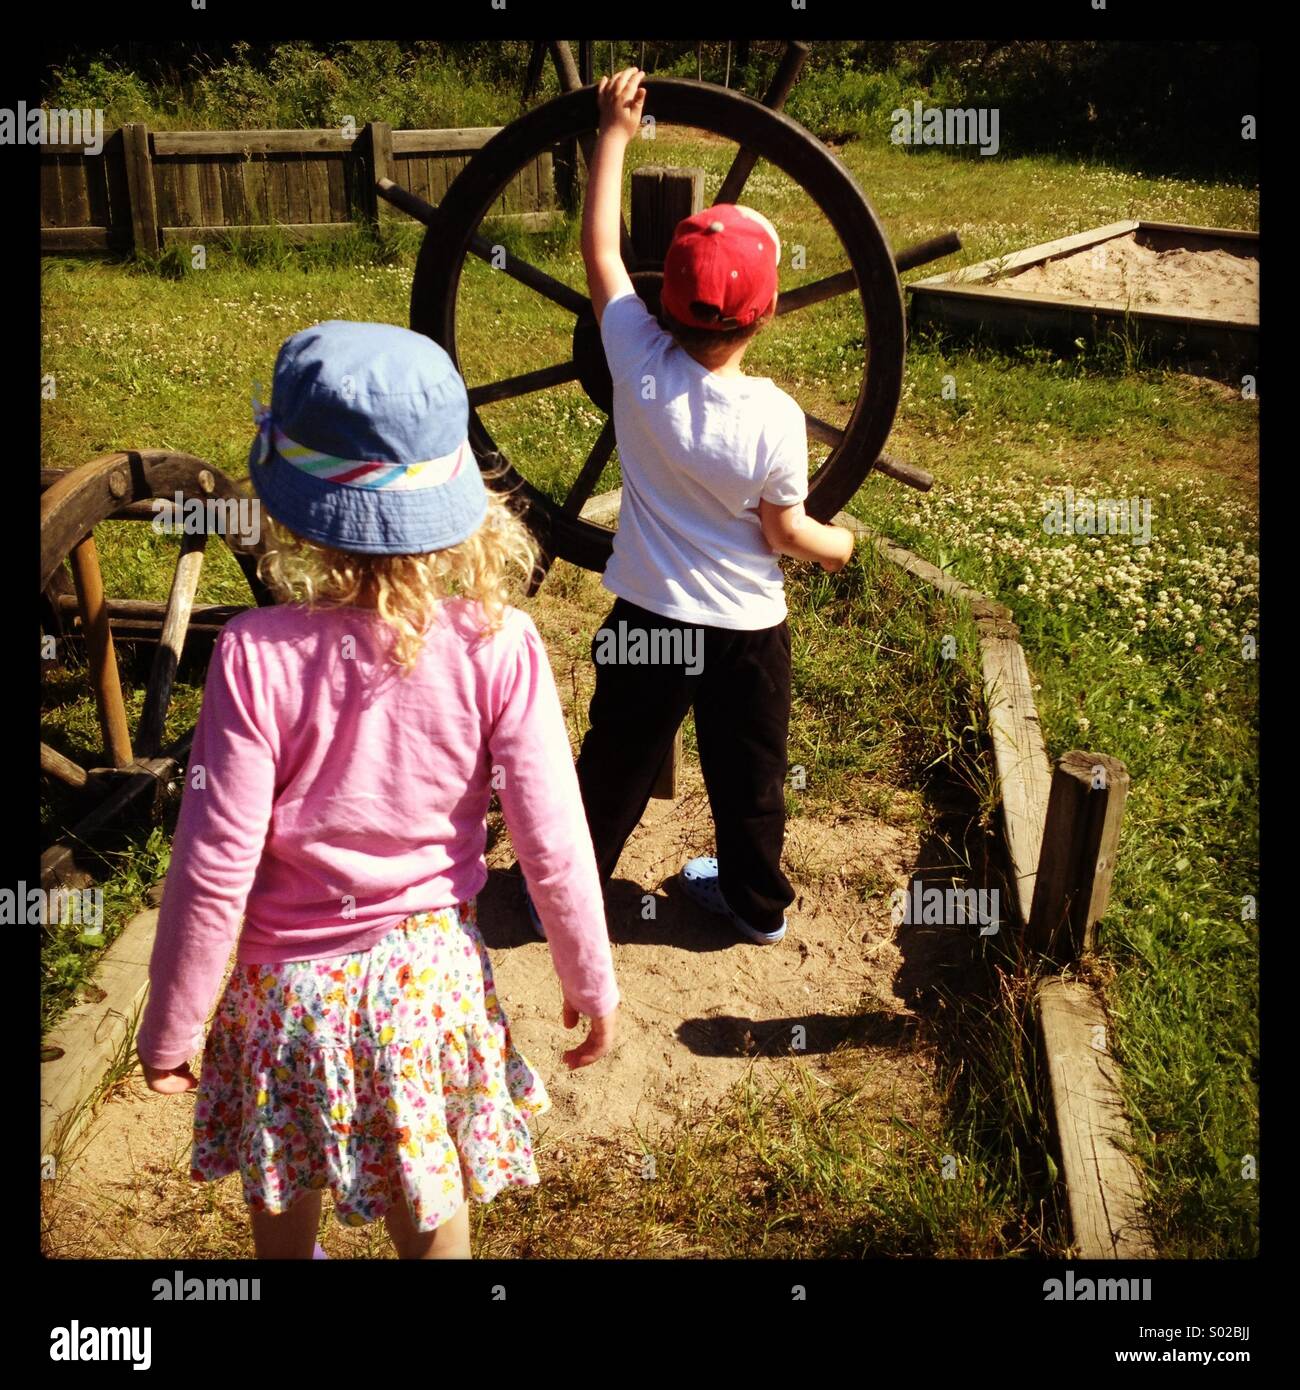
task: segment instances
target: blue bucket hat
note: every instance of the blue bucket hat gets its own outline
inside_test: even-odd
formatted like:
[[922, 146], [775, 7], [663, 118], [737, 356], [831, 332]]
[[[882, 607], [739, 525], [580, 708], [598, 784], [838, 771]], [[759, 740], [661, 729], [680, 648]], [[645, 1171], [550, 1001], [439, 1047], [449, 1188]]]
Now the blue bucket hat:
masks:
[[269, 408], [253, 397], [258, 431], [249, 458], [250, 481], [273, 517], [298, 535], [331, 548], [363, 554], [422, 554], [451, 547], [472, 535], [485, 517], [488, 496], [467, 435], [469, 404], [464, 383], [444, 349], [420, 333], [386, 324], [326, 321], [289, 337], [278, 352]]

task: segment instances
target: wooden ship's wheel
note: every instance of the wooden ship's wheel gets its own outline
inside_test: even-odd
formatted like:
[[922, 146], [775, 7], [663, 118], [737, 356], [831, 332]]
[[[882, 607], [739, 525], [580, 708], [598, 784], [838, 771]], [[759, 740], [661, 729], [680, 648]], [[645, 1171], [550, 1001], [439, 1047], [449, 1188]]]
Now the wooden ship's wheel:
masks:
[[[112, 826], [185, 764], [189, 735], [162, 747], [165, 720], [187, 634], [213, 636], [239, 607], [193, 605], [207, 533], [186, 534], [167, 604], [105, 598], [94, 541], [94, 528], [108, 521], [151, 521], [179, 493], [185, 502], [239, 498], [235, 485], [218, 470], [191, 456], [156, 450], [110, 454], [73, 470], [42, 473], [41, 596], [43, 641], [84, 643], [109, 768], [85, 768], [42, 741], [41, 770], [79, 799], [86, 812], [41, 858], [45, 886], [81, 875], [76, 848]], [[519, 504], [543, 551], [535, 587], [556, 557], [596, 571], [605, 568], [614, 531], [581, 515], [615, 448], [611, 382], [590, 301], [585, 294], [487, 240], [478, 229], [518, 171], [552, 148], [572, 150], [569, 175], [580, 176], [577, 150], [589, 162], [598, 125], [595, 89], [584, 84], [566, 43], [548, 43], [564, 94], [514, 120], [474, 155], [436, 208], [385, 178], [377, 192], [428, 227], [416, 265], [410, 305], [410, 326], [439, 343], [457, 364], [456, 309], [462, 269], [473, 254], [574, 316], [569, 360], [489, 383], [469, 384], [470, 440], [482, 465], [499, 464], [498, 449], [477, 408], [575, 381], [605, 416], [602, 429], [562, 500], [556, 501], [528, 481], [517, 458], [488, 480]], [[778, 298], [778, 315], [791, 314], [843, 294], [860, 293], [864, 321], [862, 378], [846, 424], [839, 428], [805, 411], [810, 437], [831, 447], [812, 479], [806, 508], [819, 520], [830, 520], [873, 470], [923, 490], [933, 485], [929, 475], [884, 453], [901, 392], [906, 333], [899, 272], [951, 253], [961, 245], [952, 233], [894, 254], [867, 198], [842, 162], [815, 137], [781, 112], [809, 50], [791, 42], [762, 101], [705, 82], [648, 78], [645, 113], [658, 122], [704, 129], [737, 145], [731, 168], [706, 202], [737, 202], [758, 159], [766, 159], [801, 187], [832, 226], [850, 268], [785, 292]], [[704, 204], [704, 191], [695, 173], [661, 169], [648, 198], [633, 182], [632, 227], [622, 229], [623, 256], [638, 293], [657, 312], [664, 254], [677, 221]], [[137, 727], [130, 729], [116, 658], [115, 638], [154, 647], [152, 666]], [[272, 600], [255, 573], [259, 549], [223, 532], [259, 606]], [[540, 75], [543, 50], [536, 46], [525, 81], [525, 102]]]
[[[523, 476], [521, 461], [508, 459], [491, 481], [519, 503], [543, 550], [543, 571], [556, 556], [592, 570], [603, 570], [611, 552], [613, 531], [580, 515], [615, 448], [611, 382], [590, 300], [585, 294], [488, 241], [477, 229], [515, 176], [545, 151], [573, 142], [590, 161], [598, 119], [595, 88], [583, 85], [565, 42], [550, 44], [565, 93], [504, 126], [469, 162], [436, 208], [387, 179], [378, 182], [380, 196], [427, 225], [411, 289], [410, 326], [440, 343], [460, 369], [456, 337], [457, 293], [466, 259], [475, 254], [574, 316], [570, 360], [469, 388], [471, 442], [481, 462], [501, 455], [477, 407], [576, 381], [607, 419], [562, 501], [556, 502]], [[953, 232], [895, 254], [864, 192], [841, 161], [822, 142], [780, 111], [807, 55], [806, 45], [790, 44], [763, 102], [709, 83], [647, 77], [645, 115], [658, 122], [702, 129], [736, 142], [738, 149], [729, 171], [704, 204], [741, 201], [747, 177], [762, 157], [799, 184], [832, 226], [851, 268], [781, 294], [778, 317], [856, 290], [861, 296], [865, 328], [862, 378], [846, 424], [841, 429], [806, 412], [810, 437], [830, 445], [832, 450], [810, 480], [807, 511], [825, 522], [844, 506], [872, 469], [923, 490], [933, 485], [931, 476], [884, 453], [901, 392], [906, 335], [899, 273], [960, 249]], [[623, 257], [637, 292], [656, 313], [664, 256], [676, 219], [696, 209], [679, 199], [688, 181], [677, 183], [678, 207], [670, 196], [647, 210], [640, 226], [634, 185], [632, 230], [622, 227]], [[524, 90], [536, 85], [536, 49]]]
[[[44, 850], [41, 881], [47, 887], [85, 873], [76, 852], [157, 790], [183, 766], [192, 730], [168, 748], [163, 747], [165, 721], [187, 636], [196, 630], [211, 638], [241, 607], [193, 604], [210, 532], [205, 525], [209, 513], [219, 520], [243, 495], [221, 471], [189, 455], [149, 450], [105, 455], [73, 470], [42, 470], [40, 607], [44, 660], [58, 662], [66, 644], [84, 645], [108, 767], [88, 769], [41, 741], [41, 772], [70, 789], [79, 812], [69, 834]], [[106, 522], [153, 523], [159, 516], [182, 527], [179, 557], [166, 604], [105, 597], [94, 534]], [[153, 647], [153, 659], [139, 719], [131, 729], [116, 656], [119, 642]], [[262, 546], [219, 528], [248, 582], [254, 600], [260, 607], [273, 601], [255, 571]], [[179, 495], [183, 515], [175, 515]]]

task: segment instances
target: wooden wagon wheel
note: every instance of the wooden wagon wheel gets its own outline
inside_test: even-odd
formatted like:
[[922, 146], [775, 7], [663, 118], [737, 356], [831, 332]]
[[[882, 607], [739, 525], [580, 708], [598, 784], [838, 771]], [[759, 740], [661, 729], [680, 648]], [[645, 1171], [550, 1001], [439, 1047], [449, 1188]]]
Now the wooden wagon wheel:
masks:
[[[192, 456], [160, 450], [109, 454], [70, 471], [43, 470], [41, 508], [41, 567], [42, 625], [44, 637], [84, 636], [107, 760], [120, 775], [110, 793], [73, 832], [78, 839], [107, 824], [178, 761], [161, 755], [164, 724], [187, 633], [195, 619], [205, 628], [216, 629], [241, 608], [209, 605], [195, 613], [194, 602], [208, 535], [208, 508], [193, 503], [236, 504], [245, 497], [221, 471]], [[160, 515], [183, 532], [180, 553], [166, 605], [105, 598], [94, 537], [95, 527], [108, 520], [153, 522]], [[121, 636], [142, 637], [157, 643], [139, 724], [131, 735], [117, 665], [114, 630]], [[107, 792], [105, 781], [41, 741], [41, 770], [68, 786], [87, 792]], [[262, 546], [218, 528], [248, 580], [254, 601], [261, 607], [274, 601], [255, 571]], [[57, 879], [70, 865], [70, 852], [58, 845], [42, 859], [43, 879]], [[175, 515], [178, 494], [185, 512]]]
[[[810, 482], [807, 510], [824, 521], [843, 507], [872, 468], [923, 490], [933, 484], [929, 475], [883, 454], [901, 392], [906, 327], [898, 273], [960, 248], [952, 233], [894, 255], [870, 203], [847, 169], [820, 141], [780, 111], [808, 51], [804, 45], [791, 44], [763, 102], [707, 83], [647, 77], [645, 113], [662, 122], [701, 128], [732, 139], [740, 147], [729, 172], [708, 202], [736, 202], [757, 159], [765, 158], [799, 184], [831, 223], [852, 268], [788, 292], [777, 301], [780, 316], [855, 290], [862, 295], [866, 344], [863, 379], [843, 430], [808, 414], [809, 434], [833, 448]], [[428, 225], [413, 279], [410, 326], [437, 341], [456, 362], [456, 295], [467, 255], [492, 259], [494, 247], [476, 230], [520, 168], [557, 143], [576, 140], [589, 162], [597, 123], [595, 90], [579, 87], [576, 67], [563, 44], [552, 44], [567, 92], [507, 125], [471, 159], [436, 209], [385, 179], [377, 187], [383, 197]], [[470, 388], [470, 440], [481, 460], [498, 451], [476, 407], [576, 380], [608, 416], [613, 390], [588, 296], [498, 248], [494, 265], [575, 316], [571, 361]], [[612, 532], [579, 516], [615, 446], [612, 419], [608, 419], [563, 503], [554, 503], [508, 462], [493, 483], [520, 502], [548, 561], [557, 556], [593, 570], [603, 570], [612, 549]], [[656, 310], [663, 265], [638, 258], [626, 227], [622, 229], [623, 256], [638, 292]]]

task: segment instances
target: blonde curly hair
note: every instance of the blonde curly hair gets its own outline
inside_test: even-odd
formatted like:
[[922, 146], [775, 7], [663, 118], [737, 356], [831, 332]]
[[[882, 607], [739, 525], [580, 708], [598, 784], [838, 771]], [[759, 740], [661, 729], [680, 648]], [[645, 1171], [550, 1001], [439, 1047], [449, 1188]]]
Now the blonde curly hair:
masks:
[[414, 668], [443, 599], [455, 596], [477, 601], [482, 610], [484, 637], [499, 629], [514, 588], [528, 583], [536, 568], [538, 548], [531, 532], [499, 492], [489, 487], [485, 519], [471, 536], [453, 547], [425, 554], [397, 555], [367, 555], [333, 549], [303, 538], [271, 518], [267, 527], [271, 541], [258, 562], [258, 572], [278, 602], [327, 607], [353, 606], [374, 609], [392, 633], [391, 657], [406, 676]]

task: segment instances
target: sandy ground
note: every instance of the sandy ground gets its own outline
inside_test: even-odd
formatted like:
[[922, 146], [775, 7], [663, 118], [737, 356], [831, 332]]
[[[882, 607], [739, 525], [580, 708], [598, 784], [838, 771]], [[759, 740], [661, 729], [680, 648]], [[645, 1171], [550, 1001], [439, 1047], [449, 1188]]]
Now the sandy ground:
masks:
[[[746, 943], [727, 924], [689, 903], [673, 880], [683, 861], [713, 848], [711, 819], [697, 764], [687, 760], [676, 801], [652, 801], [608, 889], [608, 915], [621, 991], [620, 1036], [614, 1053], [593, 1066], [569, 1074], [559, 1055], [578, 1038], [560, 1023], [561, 994], [547, 948], [527, 922], [509, 840], [503, 832], [489, 851], [490, 881], [479, 898], [479, 918], [515, 1041], [547, 1084], [553, 1108], [538, 1121], [540, 1167], [563, 1159], [564, 1147], [636, 1143], [636, 1132], [661, 1131], [679, 1116], [705, 1114], [753, 1067], [771, 1078], [799, 1058], [815, 1067], [844, 1043], [868, 1052], [871, 1091], [894, 1097], [905, 1115], [929, 1101], [931, 1084], [926, 1059], [912, 1044], [919, 1013], [938, 979], [952, 979], [970, 957], [969, 941], [950, 930], [892, 926], [888, 890], [907, 881], [925, 852], [913, 819], [790, 820], [785, 865], [799, 896], [790, 911], [787, 937], [774, 947]], [[51, 1182], [43, 1183], [44, 1249], [55, 1256], [198, 1257], [251, 1251], [236, 1176], [214, 1185], [194, 1185], [187, 1177], [193, 1099], [152, 1097], [136, 1073], [103, 1102]], [[585, 606], [556, 600], [537, 613], [566, 704], [585, 707], [591, 668], [575, 647], [591, 626]], [[325, 1243], [334, 1255], [381, 1253], [372, 1236], [331, 1224]], [[647, 893], [654, 917], [642, 916]]]
[[1189, 312], [1242, 322], [1259, 322], [1259, 261], [1256, 255], [1239, 255], [1225, 249], [1158, 249], [1138, 241], [1136, 232], [1005, 276], [993, 286], [1011, 293], [1037, 293], [1075, 296], [1132, 308]]

